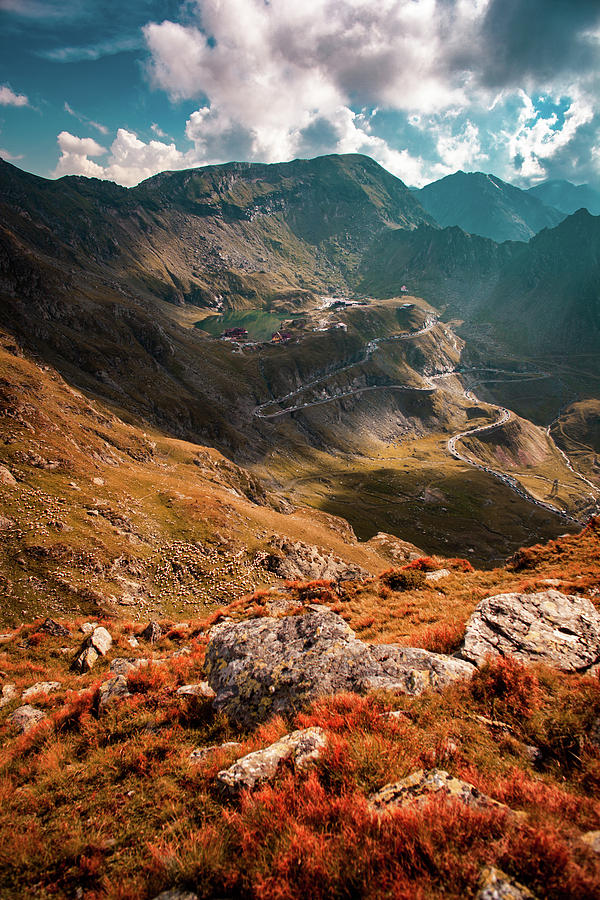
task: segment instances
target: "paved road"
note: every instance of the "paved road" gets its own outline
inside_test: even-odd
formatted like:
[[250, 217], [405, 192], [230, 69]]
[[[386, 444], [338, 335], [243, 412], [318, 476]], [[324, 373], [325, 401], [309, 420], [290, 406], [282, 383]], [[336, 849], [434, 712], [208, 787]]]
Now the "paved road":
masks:
[[[332, 395], [325, 398], [280, 409], [270, 413], [264, 412], [265, 408], [291, 400], [307, 390], [367, 361], [381, 343], [413, 339], [432, 330], [439, 320], [430, 313], [418, 330], [372, 340], [366, 346], [362, 357], [309, 382], [283, 396], [266, 402], [256, 407], [253, 415], [265, 419], [273, 419], [305, 409], [337, 401], [347, 397], [377, 390], [393, 390], [429, 393], [439, 389], [435, 382], [477, 371], [511, 376], [511, 381], [524, 380], [535, 380], [548, 377], [550, 372], [530, 373], [514, 372], [495, 368], [473, 369], [458, 371], [452, 370], [425, 377], [426, 387], [422, 388], [403, 385], [381, 385], [367, 386]], [[567, 522], [579, 525], [585, 524], [552, 504], [537, 499], [513, 476], [475, 461], [457, 448], [457, 443], [464, 438], [484, 433], [508, 423], [513, 414], [508, 408], [495, 406], [499, 416], [494, 422], [452, 435], [447, 442], [447, 450], [453, 458], [486, 473], [499, 480], [523, 499], [560, 517]], [[554, 442], [548, 425], [547, 435], [571, 472], [587, 484], [595, 493], [595, 500], [600, 494], [600, 490], [590, 481], [575, 469], [567, 455]], [[480, 380], [463, 390], [464, 397], [469, 401], [475, 403], [479, 402], [472, 388], [484, 383], [501, 383], [507, 379], [486, 379]]]

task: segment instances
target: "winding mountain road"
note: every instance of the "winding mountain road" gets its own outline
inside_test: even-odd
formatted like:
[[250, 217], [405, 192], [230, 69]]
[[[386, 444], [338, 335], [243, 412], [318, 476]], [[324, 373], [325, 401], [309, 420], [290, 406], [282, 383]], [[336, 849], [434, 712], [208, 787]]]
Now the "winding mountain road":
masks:
[[[373, 339], [365, 347], [362, 357], [315, 379], [279, 398], [270, 400], [256, 407], [254, 413], [255, 417], [271, 420], [305, 409], [330, 403], [371, 391], [384, 390], [431, 393], [439, 389], [435, 382], [465, 373], [454, 370], [447, 371], [424, 377], [427, 387], [388, 384], [365, 386], [305, 403], [301, 403], [268, 413], [264, 409], [293, 399], [306, 391], [350, 369], [367, 361], [382, 343], [416, 338], [431, 331], [440, 319], [430, 313], [419, 329], [412, 332], [404, 332], [394, 336]], [[457, 445], [462, 439], [484, 433], [500, 427], [510, 421], [513, 414], [508, 408], [486, 403], [497, 410], [498, 416], [494, 422], [456, 433], [449, 438], [446, 445], [449, 453], [456, 460], [471, 466], [499, 480], [522, 499], [558, 516], [569, 523], [580, 525], [585, 524], [562, 509], [535, 497], [513, 476], [478, 462], [459, 450]], [[568, 456], [555, 442], [548, 426], [546, 434], [570, 471], [593, 490], [592, 500], [598, 501], [600, 490], [588, 479], [575, 469]], [[534, 380], [549, 377], [550, 372], [524, 373], [485, 367], [471, 372], [480, 371], [509, 376], [511, 381]], [[501, 378], [480, 379], [463, 390], [463, 397], [473, 403], [479, 402], [472, 388], [485, 383], [501, 383], [507, 380]]]

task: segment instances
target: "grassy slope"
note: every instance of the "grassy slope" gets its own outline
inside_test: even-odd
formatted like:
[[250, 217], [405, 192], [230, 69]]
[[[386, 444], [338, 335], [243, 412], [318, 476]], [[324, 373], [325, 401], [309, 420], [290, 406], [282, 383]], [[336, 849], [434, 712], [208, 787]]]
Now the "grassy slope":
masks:
[[266, 495], [263, 484], [210, 448], [182, 440], [116, 415], [114, 409], [73, 389], [56, 371], [23, 353], [12, 337], [3, 334], [0, 343], [0, 464], [7, 466], [17, 479], [17, 485], [0, 485], [0, 510], [13, 524], [3, 530], [0, 551], [0, 582], [3, 622], [14, 624], [33, 614], [82, 611], [90, 615], [127, 613], [127, 604], [134, 607], [136, 616], [164, 611], [179, 616], [214, 606], [260, 580], [274, 580], [253, 565], [255, 551], [264, 548], [273, 533], [312, 542], [374, 572], [386, 561], [371, 549], [347, 537], [339, 525], [300, 508], [290, 515], [277, 511], [286, 507], [277, 495]]
[[[580, 840], [581, 834], [597, 826], [600, 757], [591, 737], [600, 709], [598, 678], [562, 675], [541, 666], [530, 668], [504, 662], [484, 667], [472, 681], [417, 698], [381, 694], [367, 698], [345, 695], [321, 701], [288, 723], [277, 717], [252, 733], [240, 733], [205, 702], [175, 698], [176, 686], [200, 679], [207, 629], [216, 617], [170, 629], [156, 646], [129, 647], [133, 624], [108, 622], [116, 643], [94, 673], [79, 677], [68, 672], [69, 658], [80, 638], [53, 638], [37, 631], [36, 624], [24, 626], [1, 644], [1, 668], [20, 690], [43, 678], [62, 682], [58, 692], [36, 698], [35, 705], [46, 710], [49, 718], [29, 734], [16, 738], [5, 718], [19, 701], [7, 705], [0, 715], [3, 750], [0, 765], [0, 876], [3, 896], [67, 897], [79, 890], [84, 898], [150, 898], [163, 889], [181, 884], [203, 897], [292, 898], [391, 897], [474, 897], [481, 866], [495, 863], [542, 898], [595, 898], [600, 887], [600, 861]], [[598, 524], [581, 533], [519, 553], [510, 566], [489, 572], [470, 571], [462, 561], [431, 560], [425, 567], [450, 566], [451, 576], [398, 594], [379, 580], [340, 587], [325, 582], [291, 585], [286, 594], [299, 603], [324, 602], [341, 613], [365, 640], [401, 642], [447, 652], [458, 644], [467, 617], [481, 597], [502, 591], [542, 589], [550, 579], [559, 589], [594, 594], [600, 587]], [[215, 773], [245, 752], [264, 747], [291, 727], [322, 725], [331, 739], [328, 750], [307, 779], [286, 769], [272, 785], [228, 803], [215, 788]], [[517, 819], [495, 810], [479, 812], [433, 800], [423, 807], [400, 810], [379, 821], [366, 807], [366, 797], [381, 786], [419, 768], [442, 767], [525, 815]], [[128, 679], [132, 697], [96, 715], [94, 697], [112, 656], [165, 656], [186, 645], [192, 654], [144, 669]], [[265, 592], [249, 595], [221, 612], [237, 618], [264, 614]], [[243, 743], [239, 749], [220, 752], [199, 765], [188, 762], [192, 748], [237, 739]], [[527, 748], [533, 744], [542, 754], [534, 766]], [[380, 714], [392, 709], [401, 712], [394, 720]]]

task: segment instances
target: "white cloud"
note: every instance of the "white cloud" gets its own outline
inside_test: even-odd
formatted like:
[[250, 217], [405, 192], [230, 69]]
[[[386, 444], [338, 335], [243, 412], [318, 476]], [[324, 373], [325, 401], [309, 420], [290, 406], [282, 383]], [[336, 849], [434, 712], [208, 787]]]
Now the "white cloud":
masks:
[[7, 85], [2, 85], [0, 88], [0, 105], [8, 106], [23, 107], [29, 105], [29, 101], [26, 95], [21, 94], [17, 94]]
[[61, 155], [54, 173], [56, 177], [68, 175], [84, 175], [88, 177], [104, 178], [104, 168], [88, 158], [90, 156], [100, 156], [108, 151], [91, 138], [79, 138], [64, 130], [58, 136], [57, 140], [61, 151]]
[[109, 133], [109, 129], [102, 124], [90, 119], [77, 112], [65, 100], [64, 106], [64, 110], [83, 124], [91, 126], [105, 135]]
[[23, 154], [13, 154], [4, 148], [0, 148], [0, 158], [10, 161], [17, 161], [23, 159]]
[[536, 180], [546, 177], [547, 173], [546, 163], [573, 140], [579, 128], [593, 119], [594, 111], [591, 102], [583, 97], [574, 97], [565, 112], [562, 127], [555, 111], [544, 117], [536, 107], [532, 100], [524, 91], [520, 91], [522, 106], [515, 130], [505, 135], [510, 156], [518, 162], [519, 174], [525, 178]]
[[144, 143], [133, 133], [121, 128], [117, 131], [117, 136], [111, 147], [111, 155], [109, 159], [109, 163], [104, 172], [104, 177], [126, 186], [132, 186], [142, 180], [162, 171], [186, 168], [196, 164], [192, 153], [185, 154], [178, 150], [174, 143], [167, 144], [154, 140]]
[[[369, 0], [314, 0], [308, 5], [289, 0], [268, 4], [260, 0], [205, 0], [199, 5], [202, 28], [167, 21], [148, 24], [143, 31], [152, 57], [151, 68], [154, 84], [168, 92], [174, 100], [200, 98], [203, 105], [188, 119], [186, 135], [194, 142], [198, 157], [207, 163], [242, 158], [272, 162], [310, 153], [308, 135], [325, 132], [327, 122], [331, 133], [327, 152], [366, 152], [415, 183], [422, 180], [418, 159], [402, 148], [393, 149], [369, 131], [370, 118], [357, 115], [352, 109], [377, 106], [418, 113], [465, 104], [464, 78], [450, 78], [441, 63], [449, 40], [444, 15], [436, 0], [373, 3]], [[481, 4], [474, 0], [461, 0], [454, 12], [465, 31], [481, 13]]]
[[58, 136], [58, 142], [62, 154], [54, 173], [57, 178], [66, 175], [81, 175], [115, 181], [125, 186], [132, 186], [144, 179], [162, 171], [186, 168], [198, 164], [193, 151], [186, 154], [178, 150], [174, 143], [166, 144], [158, 141], [142, 142], [135, 134], [124, 129], [119, 129], [110, 149], [110, 155], [106, 165], [101, 165], [88, 157], [100, 157], [109, 151], [91, 138], [79, 138], [63, 130]]
[[448, 129], [442, 130], [437, 139], [436, 147], [441, 160], [441, 164], [446, 170], [445, 174], [449, 174], [458, 170], [469, 170], [474, 165], [488, 158], [482, 150], [480, 139], [479, 128], [468, 119], [462, 132], [458, 134], [453, 134]]
[[152, 131], [160, 138], [168, 138], [168, 137], [167, 133], [163, 131], [157, 123], [152, 123], [151, 128]]

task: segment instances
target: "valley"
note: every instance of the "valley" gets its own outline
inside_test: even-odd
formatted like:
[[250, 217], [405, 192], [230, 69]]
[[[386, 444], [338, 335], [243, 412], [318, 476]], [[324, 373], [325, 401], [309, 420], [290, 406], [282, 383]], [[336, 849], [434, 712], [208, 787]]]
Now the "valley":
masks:
[[[231, 165], [157, 176], [129, 191], [98, 181], [68, 178], [52, 184], [2, 163], [0, 178], [3, 225], [0, 231], [1, 319], [6, 344], [38, 374], [24, 387], [15, 379], [14, 360], [7, 350], [4, 384], [6, 435], [0, 462], [24, 489], [43, 490], [50, 510], [61, 496], [79, 523], [72, 533], [43, 527], [34, 580], [14, 576], [36, 530], [34, 505], [29, 516], [7, 496], [8, 541], [9, 619], [32, 603], [45, 577], [53, 577], [58, 608], [83, 605], [75, 534], [89, 534], [95, 508], [106, 527], [123, 531], [100, 511], [104, 501], [114, 509], [134, 503], [151, 527], [141, 531], [131, 570], [143, 572], [134, 595], [149, 608], [177, 608], [177, 589], [157, 586], [162, 556], [182, 532], [189, 561], [206, 552], [206, 541], [221, 546], [218, 565], [190, 561], [200, 596], [233, 599], [244, 582], [275, 583], [277, 576], [252, 560], [273, 552], [273, 541], [298, 539], [372, 572], [383, 563], [371, 541], [381, 532], [431, 553], [464, 555], [479, 566], [494, 566], [520, 546], [579, 528], [597, 510], [600, 484], [593, 450], [586, 451], [588, 417], [579, 417], [577, 436], [563, 426], [582, 397], [600, 397], [600, 382], [592, 364], [583, 380], [577, 371], [577, 353], [558, 358], [508, 337], [505, 325], [484, 316], [503, 283], [512, 285], [530, 245], [513, 241], [501, 244], [436, 224], [406, 187], [366, 157], [333, 156], [272, 166]], [[71, 389], [99, 410], [98, 415], [145, 448], [149, 440], [162, 450], [135, 461], [108, 441], [109, 451], [96, 448], [88, 427], [72, 447], [50, 443], [36, 411], [47, 370], [58, 398]], [[118, 555], [107, 538], [94, 537], [106, 583], [91, 603], [112, 609], [128, 591], [114, 577]], [[80, 497], [63, 483], [66, 471], [80, 488], [79, 451], [92, 456], [95, 477], [114, 487], [106, 502], [94, 487], [81, 531]], [[554, 228], [568, 235], [588, 225], [579, 213]], [[66, 435], [80, 430], [75, 414], [61, 401]], [[187, 514], [163, 516], [170, 504]], [[506, 190], [510, 203], [525, 202]], [[15, 441], [15, 422], [25, 422]], [[137, 497], [128, 487], [140, 483]]]

